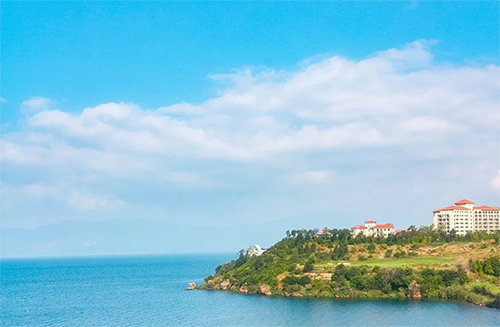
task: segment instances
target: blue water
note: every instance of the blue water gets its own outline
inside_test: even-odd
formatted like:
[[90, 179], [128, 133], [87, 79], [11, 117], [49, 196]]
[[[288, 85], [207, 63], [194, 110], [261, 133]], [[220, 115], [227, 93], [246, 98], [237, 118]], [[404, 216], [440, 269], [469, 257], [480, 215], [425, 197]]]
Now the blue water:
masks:
[[144, 256], [1, 260], [0, 326], [237, 326], [500, 326], [499, 310], [461, 303], [420, 301], [377, 301], [274, 298], [209, 291], [185, 291], [189, 281], [201, 282], [203, 277], [211, 273], [218, 264], [232, 259], [234, 255], [173, 255], [169, 256]]

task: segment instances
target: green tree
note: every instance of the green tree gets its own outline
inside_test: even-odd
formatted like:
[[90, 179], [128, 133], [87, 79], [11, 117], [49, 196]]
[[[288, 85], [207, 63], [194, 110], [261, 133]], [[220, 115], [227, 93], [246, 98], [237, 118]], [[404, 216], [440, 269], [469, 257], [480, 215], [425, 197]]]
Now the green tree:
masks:
[[349, 254], [348, 245], [345, 243], [340, 243], [334, 247], [334, 250], [332, 251], [331, 258], [334, 260], [344, 260], [349, 258]]
[[484, 270], [484, 273], [492, 275], [494, 274], [494, 271], [492, 266], [491, 261], [487, 260], [484, 265], [483, 272]]
[[314, 265], [312, 261], [311, 260], [307, 260], [304, 266], [303, 271], [304, 272], [309, 272], [313, 271], [314, 267]]
[[244, 253], [246, 252], [242, 249], [239, 252], [239, 256], [237, 260], [236, 261], [236, 268], [240, 267], [241, 266], [246, 263], [247, 259]]

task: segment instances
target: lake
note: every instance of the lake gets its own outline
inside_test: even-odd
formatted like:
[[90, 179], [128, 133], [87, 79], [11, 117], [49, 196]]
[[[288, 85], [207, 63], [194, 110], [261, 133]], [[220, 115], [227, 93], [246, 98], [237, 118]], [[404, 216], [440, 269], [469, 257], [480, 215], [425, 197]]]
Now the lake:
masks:
[[5, 259], [1, 261], [0, 324], [4, 326], [252, 326], [500, 326], [499, 311], [464, 303], [433, 301], [379, 300], [297, 299], [245, 295], [211, 291], [186, 291], [189, 282], [201, 283], [206, 275], [213, 273], [216, 266], [235, 258], [237, 254], [212, 254], [208, 255], [170, 255], [21, 259]]

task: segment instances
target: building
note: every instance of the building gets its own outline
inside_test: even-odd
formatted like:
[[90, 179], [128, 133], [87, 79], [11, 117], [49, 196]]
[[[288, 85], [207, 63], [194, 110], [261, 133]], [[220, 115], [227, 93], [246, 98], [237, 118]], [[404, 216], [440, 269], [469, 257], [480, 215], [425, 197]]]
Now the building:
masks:
[[394, 227], [392, 223], [381, 224], [377, 224], [377, 222], [372, 220], [364, 221], [364, 225], [357, 225], [352, 228], [352, 233], [354, 237], [360, 234], [367, 236], [377, 236], [386, 237], [390, 234], [394, 234]]
[[474, 206], [475, 202], [465, 199], [455, 202], [455, 205], [439, 209], [433, 211], [433, 222], [434, 228], [442, 228], [448, 233], [454, 229], [458, 235], [464, 235], [468, 232], [479, 231], [493, 232], [494, 231], [500, 230], [499, 207], [479, 206]]
[[247, 251], [247, 255], [250, 257], [255, 256], [259, 256], [263, 254], [265, 250], [260, 247], [260, 246], [256, 244], [252, 247], [250, 247]]

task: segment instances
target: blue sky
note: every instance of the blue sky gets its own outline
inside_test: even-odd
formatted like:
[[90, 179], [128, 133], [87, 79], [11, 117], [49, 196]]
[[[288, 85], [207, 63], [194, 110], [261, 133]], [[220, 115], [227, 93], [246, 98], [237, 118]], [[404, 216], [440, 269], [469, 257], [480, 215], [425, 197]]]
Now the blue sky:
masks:
[[[497, 205], [500, 177], [498, 121], [499, 9], [498, 2], [35, 2], [2, 2], [1, 7], [2, 228], [32, 228], [69, 220], [96, 221], [108, 219], [151, 219], [184, 226], [226, 226], [293, 221], [304, 221], [304, 227], [350, 227], [366, 218], [394, 222], [398, 228], [431, 223], [431, 210], [465, 197], [487, 205]], [[277, 236], [269, 235], [269, 243]]]

